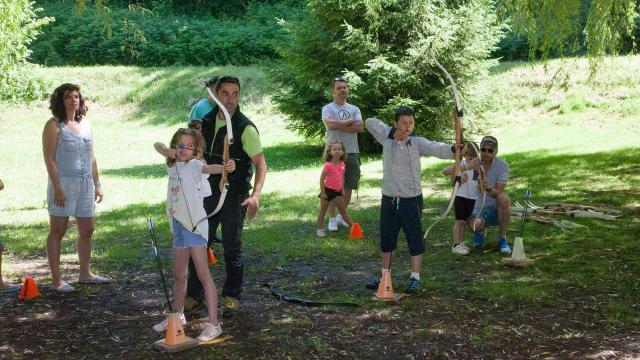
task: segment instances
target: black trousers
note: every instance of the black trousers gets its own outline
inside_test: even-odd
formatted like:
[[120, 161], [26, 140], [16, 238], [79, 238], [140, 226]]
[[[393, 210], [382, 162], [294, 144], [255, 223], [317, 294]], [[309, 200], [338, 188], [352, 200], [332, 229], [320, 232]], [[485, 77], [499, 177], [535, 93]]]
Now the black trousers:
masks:
[[[217, 229], [221, 224], [223, 241], [223, 255], [225, 260], [226, 276], [222, 291], [222, 296], [229, 296], [239, 299], [242, 291], [243, 273], [244, 267], [241, 256], [241, 237], [246, 211], [246, 209], [240, 205], [249, 195], [229, 192], [226, 197], [222, 208], [218, 213], [209, 219], [209, 233], [208, 246], [210, 247]], [[205, 297], [202, 285], [198, 278], [193, 262], [190, 258], [188, 268], [187, 295], [199, 301], [204, 301]], [[214, 194], [204, 199], [204, 206], [207, 214], [211, 213], [215, 208], [218, 202], [220, 196], [219, 191], [214, 190]]]

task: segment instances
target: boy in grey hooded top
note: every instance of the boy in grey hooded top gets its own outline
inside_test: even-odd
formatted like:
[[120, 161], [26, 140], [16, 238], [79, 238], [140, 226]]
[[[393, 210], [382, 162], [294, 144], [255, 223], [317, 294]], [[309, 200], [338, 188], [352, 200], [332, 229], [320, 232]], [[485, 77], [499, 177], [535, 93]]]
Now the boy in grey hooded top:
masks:
[[[454, 159], [453, 147], [449, 144], [427, 140], [425, 138], [412, 135], [415, 125], [415, 115], [412, 109], [402, 105], [396, 112], [393, 128], [374, 118], [370, 118], [365, 121], [365, 125], [368, 130], [383, 146], [383, 171], [382, 194], [380, 218], [380, 244], [382, 255], [382, 272], [388, 272], [390, 267], [392, 252], [397, 249], [397, 240], [400, 229], [404, 230], [411, 258], [411, 274], [405, 293], [417, 293], [421, 287], [420, 273], [422, 258], [425, 249], [422, 237], [421, 215], [423, 204], [421, 180], [421, 169], [420, 156], [432, 156], [443, 159]], [[380, 277], [374, 277], [366, 286], [370, 289], [378, 289]]]

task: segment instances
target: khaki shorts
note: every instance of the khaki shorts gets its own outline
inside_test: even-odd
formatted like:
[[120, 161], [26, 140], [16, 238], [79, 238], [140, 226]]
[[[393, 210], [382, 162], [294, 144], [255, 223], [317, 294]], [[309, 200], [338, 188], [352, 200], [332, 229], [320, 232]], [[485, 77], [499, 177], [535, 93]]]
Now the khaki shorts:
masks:
[[361, 176], [360, 165], [361, 164], [359, 154], [357, 153], [348, 153], [347, 160], [345, 164], [344, 188], [352, 189], [357, 190], [359, 182]]

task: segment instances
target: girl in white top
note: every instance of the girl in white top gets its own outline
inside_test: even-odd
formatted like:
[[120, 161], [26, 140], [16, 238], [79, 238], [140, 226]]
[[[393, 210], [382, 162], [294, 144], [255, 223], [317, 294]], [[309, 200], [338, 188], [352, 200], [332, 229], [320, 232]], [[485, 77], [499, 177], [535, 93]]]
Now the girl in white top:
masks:
[[[452, 252], [461, 255], [468, 255], [469, 249], [466, 245], [462, 243], [465, 225], [472, 214], [476, 200], [478, 196], [478, 175], [477, 171], [472, 169], [461, 172], [461, 183], [458, 189], [454, 200], [455, 218], [455, 222], [453, 230]], [[464, 158], [461, 162], [461, 168], [466, 169], [470, 168], [470, 164], [477, 156], [476, 152], [472, 146], [467, 146], [467, 150], [464, 155]], [[445, 175], [454, 175], [454, 165], [451, 165], [441, 171]]]
[[[197, 159], [203, 151], [204, 140], [201, 134], [197, 130], [180, 128], [172, 137], [169, 149], [161, 143], [154, 143], [155, 149], [166, 158], [167, 171], [169, 176], [167, 199], [167, 212], [173, 235], [174, 261], [173, 271], [174, 277], [174, 306], [179, 312], [183, 325], [187, 324], [183, 313], [184, 301], [186, 293], [186, 277], [189, 258], [193, 259], [198, 277], [203, 285], [209, 314], [209, 319], [197, 340], [204, 341], [209, 341], [221, 335], [221, 326], [217, 319], [217, 290], [208, 267], [207, 250], [208, 232], [208, 221], [201, 221], [192, 233], [194, 226], [199, 220], [206, 217], [206, 212], [203, 206], [203, 198], [212, 192], [207, 178], [203, 174], [221, 173], [223, 169], [222, 165], [208, 165], [202, 161]], [[160, 323], [155, 325], [153, 329], [158, 332], [166, 332], [167, 318]], [[232, 159], [224, 166], [229, 173], [235, 171], [235, 164]]]

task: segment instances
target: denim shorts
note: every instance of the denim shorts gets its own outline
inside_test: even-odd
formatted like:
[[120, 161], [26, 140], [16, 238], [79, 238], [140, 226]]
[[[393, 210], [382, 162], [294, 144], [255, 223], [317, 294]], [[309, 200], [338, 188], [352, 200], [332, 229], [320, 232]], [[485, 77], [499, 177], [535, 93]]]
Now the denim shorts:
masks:
[[187, 229], [177, 220], [173, 217], [173, 247], [177, 249], [193, 248], [198, 247], [207, 247], [207, 240], [200, 235], [192, 232]]
[[54, 194], [52, 182], [49, 180], [47, 191], [47, 202], [49, 215], [61, 217], [95, 217], [95, 189], [92, 177], [60, 177], [59, 179], [65, 198], [65, 207], [60, 207], [54, 204]]
[[[498, 217], [497, 212], [497, 208], [494, 206], [485, 206], [483, 210], [482, 211], [481, 217], [485, 222], [485, 226], [495, 226], [499, 225]], [[475, 208], [472, 215], [473, 217], [477, 217], [480, 209], [479, 208]]]

